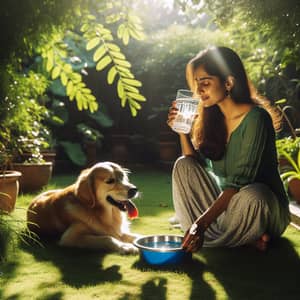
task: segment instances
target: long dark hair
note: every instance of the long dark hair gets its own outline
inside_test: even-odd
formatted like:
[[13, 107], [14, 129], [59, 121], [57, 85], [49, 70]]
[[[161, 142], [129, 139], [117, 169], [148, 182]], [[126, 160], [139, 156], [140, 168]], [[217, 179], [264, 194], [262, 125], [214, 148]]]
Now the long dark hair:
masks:
[[[277, 128], [279, 123], [278, 115], [270, 106], [268, 101], [260, 99], [254, 95], [254, 90], [250, 84], [243, 64], [239, 56], [232, 49], [224, 47], [214, 47], [203, 50], [187, 64], [186, 73], [186, 78], [191, 90], [197, 93], [197, 84], [194, 77], [194, 73], [197, 68], [202, 66], [208, 74], [219, 78], [221, 82], [225, 83], [229, 76], [234, 77], [234, 85], [230, 93], [231, 98], [237, 103], [250, 103], [262, 105], [269, 111], [273, 120], [274, 127]], [[227, 132], [224, 116], [218, 105], [205, 108], [200, 103], [199, 108], [199, 114], [194, 124], [192, 132], [192, 140], [195, 148], [200, 150], [207, 157], [213, 160], [217, 160], [221, 159], [225, 152]]]

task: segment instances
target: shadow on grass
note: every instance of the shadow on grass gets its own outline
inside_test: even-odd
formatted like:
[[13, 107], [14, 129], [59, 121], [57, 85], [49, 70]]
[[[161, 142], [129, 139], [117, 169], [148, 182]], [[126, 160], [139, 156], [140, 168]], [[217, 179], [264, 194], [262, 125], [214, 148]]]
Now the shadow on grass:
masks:
[[[172, 265], [158, 266], [150, 265], [145, 262], [141, 259], [134, 263], [133, 267], [141, 271], [146, 272], [150, 272], [155, 273], [156, 271], [158, 275], [153, 277], [152, 279], [148, 281], [142, 286], [142, 290], [141, 299], [150, 299], [163, 300], [167, 299], [166, 295], [167, 289], [167, 280], [161, 276], [163, 271], [169, 272], [173, 272], [186, 274], [192, 282], [192, 286], [189, 299], [194, 300], [203, 299], [207, 300], [211, 300], [216, 299], [215, 293], [205, 280], [203, 278], [203, 272], [207, 270], [206, 264], [195, 258], [190, 258], [180, 264], [176, 265]], [[153, 295], [153, 298], [149, 297], [149, 295]], [[176, 289], [176, 286], [173, 287]]]
[[9, 283], [11, 279], [12, 279], [16, 276], [17, 270], [19, 264], [16, 262], [4, 262], [0, 263], [0, 299], [4, 299], [4, 287], [5, 287], [7, 283]]
[[54, 241], [48, 241], [44, 249], [39, 246], [35, 246], [23, 244], [22, 246], [23, 250], [33, 255], [37, 261], [47, 261], [52, 262], [54, 266], [58, 268], [61, 274], [61, 281], [72, 287], [79, 288], [86, 285], [95, 285], [107, 282], [118, 282], [123, 278], [119, 271], [120, 267], [115, 265], [105, 269], [103, 268], [102, 263], [105, 253], [98, 251], [84, 249], [68, 248], [59, 247]]
[[[189, 277], [192, 283], [189, 300], [194, 300], [198, 299], [213, 300], [217, 299], [216, 290], [220, 293], [225, 293], [226, 299], [239, 300], [262, 299], [266, 300], [283, 299], [295, 300], [299, 299], [300, 287], [299, 289], [300, 267], [300, 263], [299, 256], [291, 242], [287, 238], [282, 238], [272, 245], [268, 251], [262, 253], [253, 248], [246, 247], [234, 248], [205, 248], [198, 253], [193, 255], [192, 259], [182, 264], [175, 266], [153, 266], [149, 265], [142, 260], [138, 261], [132, 266], [144, 272], [157, 272], [157, 275], [143, 285], [141, 299], [151, 299], [148, 295], [156, 295], [153, 299], [162, 300], [166, 300], [167, 282], [162, 275], [164, 271], [170, 272], [183, 273]], [[212, 274], [218, 284], [214, 287], [214, 280], [203, 279], [204, 271]], [[205, 264], [197, 257], [205, 259]]]
[[259, 252], [258, 250], [244, 247], [232, 249], [204, 249], [202, 253], [206, 260], [209, 272], [213, 273], [216, 278], [224, 288], [229, 299], [262, 299], [266, 300], [271, 299], [287, 299], [291, 300], [295, 299], [299, 299], [300, 287], [299, 289], [300, 267], [300, 262], [298, 254], [289, 240], [282, 238], [274, 244], [264, 253]]

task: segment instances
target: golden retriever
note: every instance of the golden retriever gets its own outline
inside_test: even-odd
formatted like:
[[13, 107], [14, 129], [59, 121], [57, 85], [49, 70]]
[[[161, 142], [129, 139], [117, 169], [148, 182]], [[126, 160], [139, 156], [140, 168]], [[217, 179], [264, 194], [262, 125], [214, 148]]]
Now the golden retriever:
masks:
[[138, 196], [138, 188], [129, 182], [128, 175], [128, 170], [124, 169], [118, 164], [111, 162], [99, 162], [90, 168], [83, 170], [77, 179], [75, 183], [63, 189], [52, 190], [42, 193], [35, 198], [30, 205], [27, 212], [28, 228], [39, 236], [48, 235], [58, 235], [59, 239], [59, 245], [64, 246], [94, 249], [99, 249], [127, 254], [134, 254], [138, 253], [138, 249], [132, 244], [133, 240], [138, 236], [129, 232], [128, 219], [127, 221], [126, 210], [130, 218], [137, 217], [138, 212], [136, 206], [129, 200]]

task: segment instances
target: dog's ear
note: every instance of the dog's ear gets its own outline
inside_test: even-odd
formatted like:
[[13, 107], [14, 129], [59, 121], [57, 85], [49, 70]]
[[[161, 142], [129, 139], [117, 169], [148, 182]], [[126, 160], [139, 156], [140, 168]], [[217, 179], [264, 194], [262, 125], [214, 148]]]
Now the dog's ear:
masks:
[[79, 200], [83, 202], [90, 207], [94, 207], [96, 203], [96, 196], [94, 188], [94, 182], [93, 169], [91, 168], [82, 171], [75, 184], [75, 194], [79, 199]]

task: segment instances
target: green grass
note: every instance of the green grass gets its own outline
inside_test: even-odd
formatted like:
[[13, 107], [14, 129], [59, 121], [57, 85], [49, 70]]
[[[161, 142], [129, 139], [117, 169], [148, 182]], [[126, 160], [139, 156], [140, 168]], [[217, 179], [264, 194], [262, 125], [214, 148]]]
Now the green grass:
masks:
[[[13, 248], [7, 261], [0, 265], [0, 299], [85, 299], [124, 300], [147, 299], [164, 300], [235, 299], [239, 300], [250, 299], [299, 299], [300, 265], [299, 261], [300, 245], [300, 236], [298, 231], [290, 226], [278, 243], [274, 245], [265, 253], [260, 253], [254, 249], [246, 247], [231, 249], [202, 249], [199, 253], [194, 254], [191, 261], [180, 266], [159, 268], [149, 266], [139, 260], [139, 256], [124, 256], [116, 254], [105, 254], [98, 251], [59, 248], [52, 242], [45, 244], [43, 248], [37, 245], [20, 243]], [[135, 201], [139, 209], [140, 217], [132, 222], [132, 231], [143, 234], [158, 234], [162, 233], [177, 234], [182, 232], [170, 228], [167, 219], [173, 215], [173, 211], [171, 199], [171, 177], [169, 172], [158, 170], [144, 170], [138, 168], [132, 170], [131, 179], [139, 188], [142, 193], [141, 197]], [[26, 195], [19, 196], [15, 214], [17, 218], [25, 219], [25, 210], [34, 195]], [[47, 188], [64, 186], [75, 180], [76, 174], [68, 176], [55, 176]]]

